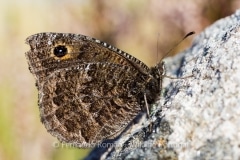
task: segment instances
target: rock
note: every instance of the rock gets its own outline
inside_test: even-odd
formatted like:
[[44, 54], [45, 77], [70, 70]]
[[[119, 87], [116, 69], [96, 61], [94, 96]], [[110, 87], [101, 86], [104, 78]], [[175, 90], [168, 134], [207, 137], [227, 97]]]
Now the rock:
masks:
[[198, 159], [240, 159], [240, 22], [240, 9], [234, 14], [218, 21], [197, 36], [189, 49], [175, 57], [166, 59], [166, 75], [170, 75], [173, 77], [186, 77], [192, 74], [192, 77], [175, 79], [164, 78], [163, 88], [163, 95], [158, 106], [152, 108], [154, 109], [149, 119], [143, 116], [134, 127], [130, 127], [131, 133], [126, 132], [116, 141], [115, 146], [109, 147], [102, 152], [96, 148], [86, 159], [96, 158], [117, 159], [179, 159], [183, 160]]

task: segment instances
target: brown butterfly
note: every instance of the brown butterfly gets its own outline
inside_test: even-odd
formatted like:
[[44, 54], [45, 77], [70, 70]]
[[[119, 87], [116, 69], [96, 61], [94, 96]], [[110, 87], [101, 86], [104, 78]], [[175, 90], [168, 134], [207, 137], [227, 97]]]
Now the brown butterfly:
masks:
[[30, 50], [26, 54], [30, 70], [36, 80], [36, 84], [38, 91], [38, 100], [40, 111], [41, 120], [48, 132], [57, 137], [60, 141], [75, 144], [80, 148], [85, 144], [94, 144], [99, 143], [105, 139], [114, 138], [120, 134], [126, 127], [140, 112], [144, 111], [145, 104], [144, 99], [150, 104], [154, 102], [160, 96], [163, 73], [164, 71], [162, 62], [151, 68], [147, 67], [144, 63], [125, 52], [104, 42], [93, 38], [78, 34], [52, 33], [40, 33], [28, 37], [26, 41], [30, 46]]

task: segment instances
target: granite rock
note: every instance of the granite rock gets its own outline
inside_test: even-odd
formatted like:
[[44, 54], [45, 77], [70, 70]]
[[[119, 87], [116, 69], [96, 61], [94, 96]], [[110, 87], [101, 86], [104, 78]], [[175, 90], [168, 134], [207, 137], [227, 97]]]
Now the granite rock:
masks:
[[166, 68], [166, 74], [175, 77], [179, 77], [179, 79], [174, 79], [164, 78], [163, 88], [163, 94], [158, 105], [152, 107], [152, 112], [150, 118], [143, 116], [139, 118], [137, 123], [130, 127], [131, 132], [124, 132], [115, 143], [115, 145], [104, 149], [97, 148], [85, 159], [178, 159], [182, 160], [203, 159], [240, 159], [240, 61], [240, 9], [232, 15], [216, 22], [201, 33], [197, 35], [191, 47], [184, 52], [174, 57], [165, 60]]

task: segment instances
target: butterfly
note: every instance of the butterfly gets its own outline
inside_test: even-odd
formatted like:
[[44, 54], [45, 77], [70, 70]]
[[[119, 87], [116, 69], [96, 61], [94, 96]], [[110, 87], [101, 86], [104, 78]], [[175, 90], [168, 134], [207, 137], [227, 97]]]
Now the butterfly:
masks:
[[160, 95], [162, 80], [164, 72], [163, 62], [159, 62], [156, 66], [150, 68], [142, 62], [129, 54], [117, 48], [99, 40], [79, 34], [61, 33], [38, 33], [27, 38], [26, 43], [30, 45], [30, 49], [26, 54], [30, 71], [35, 76], [38, 93], [38, 102], [40, 113], [41, 121], [49, 133], [56, 137], [62, 142], [76, 144], [79, 148], [84, 144], [96, 144], [108, 139], [116, 138], [138, 114], [145, 111], [146, 103], [151, 104], [155, 102]]

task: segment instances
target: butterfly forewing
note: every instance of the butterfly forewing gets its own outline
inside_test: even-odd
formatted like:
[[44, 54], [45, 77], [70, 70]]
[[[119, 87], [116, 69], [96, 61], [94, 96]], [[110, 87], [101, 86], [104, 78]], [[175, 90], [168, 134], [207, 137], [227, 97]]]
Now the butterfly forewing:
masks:
[[[149, 73], [149, 68], [143, 63], [127, 53], [120, 50], [115, 47], [113, 47], [106, 43], [83, 35], [77, 34], [49, 33], [40, 33], [28, 37], [26, 41], [30, 45], [31, 49], [30, 51], [26, 53], [29, 63], [32, 74], [33, 72], [38, 78], [45, 77], [52, 72], [60, 68], [64, 68], [78, 64], [100, 62], [106, 62], [125, 65], [137, 68], [141, 72], [145, 74]], [[65, 47], [67, 53], [63, 56], [58, 57], [56, 54], [56, 47]]]

